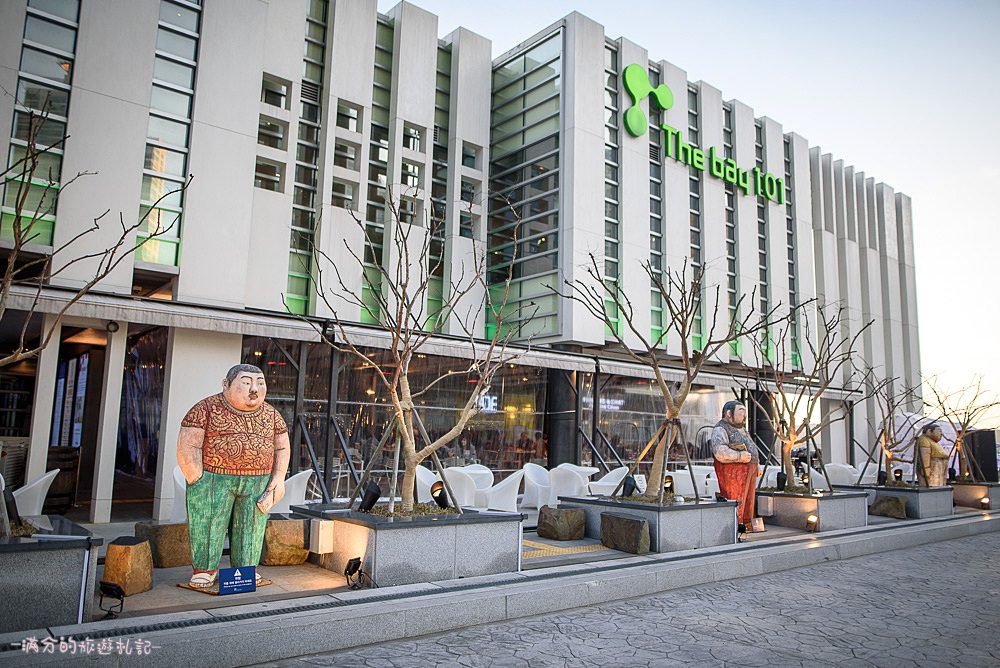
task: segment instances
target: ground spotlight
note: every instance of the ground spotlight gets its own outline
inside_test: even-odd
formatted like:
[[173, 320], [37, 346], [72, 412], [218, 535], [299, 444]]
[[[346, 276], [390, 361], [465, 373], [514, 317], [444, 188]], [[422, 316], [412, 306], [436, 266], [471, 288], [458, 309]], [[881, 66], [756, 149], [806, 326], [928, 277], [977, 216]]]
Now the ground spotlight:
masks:
[[801, 477], [801, 483], [803, 486], [807, 486], [809, 482], [809, 476], [808, 472], [804, 472]]
[[893, 470], [893, 477], [896, 482], [901, 482], [903, 478], [903, 471], [900, 467]]
[[664, 492], [667, 494], [672, 494], [674, 490], [674, 481], [672, 475], [666, 475], [664, 478]]
[[635, 478], [630, 475], [625, 477], [621, 492], [621, 496], [626, 497], [631, 497], [637, 492], [637, 484]]
[[785, 488], [787, 483], [787, 475], [783, 472], [779, 472], [776, 477], [777, 489], [782, 492]]
[[348, 560], [344, 572], [345, 578], [350, 589], [354, 590], [358, 589], [367, 584], [373, 587], [377, 587], [373, 579], [366, 573], [362, 570], [362, 561], [361, 557], [355, 557]]
[[379, 486], [376, 482], [369, 480], [365, 487], [363, 496], [359, 505], [358, 510], [362, 512], [370, 512], [382, 494]]
[[444, 483], [441, 481], [436, 481], [431, 486], [430, 491], [430, 495], [440, 508], [445, 509], [449, 506], [448, 500]]
[[879, 470], [877, 477], [877, 484], [880, 486], [884, 486], [887, 481], [887, 473], [883, 470]]
[[[99, 587], [100, 597], [99, 606], [106, 614], [103, 619], [116, 619], [123, 609], [125, 594], [122, 588], [117, 583], [106, 581], [99, 581]], [[105, 597], [118, 602], [107, 607], [103, 605]]]
[[818, 516], [814, 514], [809, 514], [806, 519], [806, 530], [809, 532], [817, 532], [819, 524], [819, 520]]
[[990, 497], [983, 497], [980, 501], [981, 508], [984, 510], [990, 510], [991, 506]]

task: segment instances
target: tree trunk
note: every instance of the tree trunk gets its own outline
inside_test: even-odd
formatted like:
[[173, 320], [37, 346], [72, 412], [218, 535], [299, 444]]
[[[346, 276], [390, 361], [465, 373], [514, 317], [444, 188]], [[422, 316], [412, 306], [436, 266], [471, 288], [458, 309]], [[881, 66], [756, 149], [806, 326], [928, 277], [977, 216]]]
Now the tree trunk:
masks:
[[795, 442], [795, 437], [782, 440], [781, 450], [782, 462], [782, 469], [786, 476], [786, 484], [791, 485], [795, 485], [794, 468], [792, 461], [792, 452]]
[[961, 479], [971, 479], [971, 472], [964, 445], [964, 438], [960, 436], [956, 439], [956, 449], [958, 453], [959, 465], [959, 472]]
[[[657, 500], [659, 497], [659, 492], [663, 485], [663, 474], [662, 474], [664, 458], [667, 457], [670, 447], [679, 437], [678, 430], [669, 423], [675, 416], [668, 414], [666, 418], [667, 424], [667, 430], [670, 435], [670, 443], [667, 443], [666, 434], [661, 437], [654, 448], [654, 456], [652, 462], [648, 483], [643, 498], [650, 500]], [[681, 447], [687, 447], [683, 443]]]

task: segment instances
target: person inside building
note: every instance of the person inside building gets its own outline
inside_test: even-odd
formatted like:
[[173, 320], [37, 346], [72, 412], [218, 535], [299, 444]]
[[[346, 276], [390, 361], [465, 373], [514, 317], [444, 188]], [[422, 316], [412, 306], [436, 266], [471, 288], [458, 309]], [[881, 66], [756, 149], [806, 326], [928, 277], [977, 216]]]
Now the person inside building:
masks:
[[950, 455], [940, 444], [943, 434], [941, 427], [936, 423], [931, 423], [923, 427], [917, 441], [917, 446], [919, 450], [919, 465], [918, 469], [921, 483], [931, 486], [944, 486], [947, 482], [947, 463]]
[[280, 413], [265, 401], [266, 385], [263, 373], [257, 366], [241, 364], [231, 367], [222, 383], [223, 391], [199, 401], [182, 419], [177, 448], [178, 464], [187, 482], [186, 498], [193, 573], [189, 585], [195, 588], [207, 588], [215, 584], [225, 539], [230, 534], [230, 567], [256, 567], [259, 562], [269, 510], [283, 496], [290, 451], [287, 426]]
[[746, 428], [746, 407], [738, 401], [729, 401], [724, 404], [721, 419], [712, 430], [711, 445], [715, 469], [721, 493], [725, 498], [738, 501], [738, 520], [742, 531], [752, 532], [752, 521], [755, 511], [755, 491], [758, 472], [758, 452]]

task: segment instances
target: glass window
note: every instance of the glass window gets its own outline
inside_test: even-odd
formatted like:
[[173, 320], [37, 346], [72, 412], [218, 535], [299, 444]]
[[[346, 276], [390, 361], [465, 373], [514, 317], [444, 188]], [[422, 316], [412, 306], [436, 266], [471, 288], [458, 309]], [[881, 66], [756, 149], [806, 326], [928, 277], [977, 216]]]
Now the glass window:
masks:
[[340, 101], [337, 108], [337, 118], [336, 120], [337, 126], [353, 132], [359, 132], [359, 112], [358, 108]]
[[75, 31], [67, 27], [29, 15], [26, 20], [24, 38], [28, 40], [66, 52], [73, 53], [75, 48]]
[[198, 28], [199, 16], [197, 12], [191, 9], [169, 2], [166, 0], [161, 0], [160, 5], [160, 21], [193, 32], [197, 32]]
[[[31, 178], [38, 180], [44, 180], [54, 182], [60, 181], [61, 161], [61, 155], [54, 153], [36, 153], [34, 157], [36, 158], [37, 164]], [[25, 159], [27, 155], [27, 148], [14, 145], [11, 148], [10, 165], [12, 166], [18, 162]], [[12, 176], [16, 176], [28, 165], [23, 165], [9, 173]]]
[[166, 29], [160, 28], [157, 33], [156, 49], [189, 60], [194, 61], [196, 56], [197, 40], [193, 38], [181, 35]]
[[190, 114], [191, 97], [183, 93], [154, 85], [152, 88], [150, 106], [153, 109], [181, 117], [188, 118]]
[[52, 118], [44, 118], [37, 114], [30, 114], [18, 111], [15, 116], [14, 138], [28, 142], [33, 134], [36, 145], [40, 147], [53, 146], [64, 139], [66, 127], [64, 123]]
[[17, 98], [19, 103], [25, 107], [41, 111], [45, 109], [47, 104], [50, 114], [66, 117], [68, 111], [69, 95], [68, 91], [47, 86], [27, 80], [21, 79], [18, 84], [18, 91]]
[[154, 78], [162, 81], [180, 86], [189, 89], [193, 89], [194, 75], [194, 68], [170, 61], [161, 57], [156, 57], [154, 63]]
[[356, 188], [354, 184], [337, 179], [333, 179], [332, 194], [331, 204], [336, 207], [352, 210], [356, 210], [355, 195]]
[[141, 199], [147, 202], [157, 202], [161, 206], [176, 208], [180, 208], [182, 194], [180, 190], [184, 184], [175, 181], [171, 181], [161, 178], [148, 175], [144, 175], [142, 184]]
[[479, 155], [480, 153], [478, 147], [468, 143], [463, 143], [462, 162], [463, 166], [473, 168], [478, 168], [479, 160]]
[[403, 146], [408, 149], [418, 152], [421, 152], [423, 143], [422, 141], [423, 131], [419, 128], [408, 125], [404, 125], [403, 138]]
[[71, 79], [72, 62], [62, 57], [42, 52], [25, 46], [22, 50], [21, 67], [22, 71], [59, 82], [69, 84]]
[[401, 183], [406, 186], [416, 188], [421, 188], [421, 167], [418, 165], [404, 161], [401, 166]]
[[283, 150], [286, 148], [286, 142], [287, 126], [279, 121], [262, 116], [259, 117], [258, 137], [258, 143], [278, 149]]
[[187, 143], [187, 133], [188, 129], [187, 125], [155, 116], [150, 116], [147, 135], [149, 139], [177, 146], [186, 147]]
[[78, 18], [79, 0], [28, 0], [28, 6], [75, 23]]
[[287, 109], [288, 107], [288, 85], [265, 74], [262, 81], [261, 101], [267, 104]]
[[147, 145], [145, 155], [144, 168], [152, 171], [181, 177], [185, 177], [185, 154], [160, 147]]
[[278, 164], [258, 159], [256, 163], [254, 183], [255, 187], [267, 190], [278, 192], [282, 192], [282, 178], [283, 166]]
[[357, 162], [359, 146], [345, 142], [338, 141], [335, 143], [334, 164], [338, 166], [353, 170], [357, 170]]

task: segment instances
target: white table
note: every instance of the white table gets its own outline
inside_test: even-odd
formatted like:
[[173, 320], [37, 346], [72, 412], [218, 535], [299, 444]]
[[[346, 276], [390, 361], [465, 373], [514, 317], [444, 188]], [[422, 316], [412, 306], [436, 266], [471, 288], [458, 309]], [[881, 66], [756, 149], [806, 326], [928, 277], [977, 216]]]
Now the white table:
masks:
[[471, 468], [467, 467], [449, 467], [460, 470], [467, 474], [472, 478], [477, 490], [481, 490], [488, 489], [493, 486], [494, 478], [494, 473], [490, 470], [482, 468], [476, 467]]

